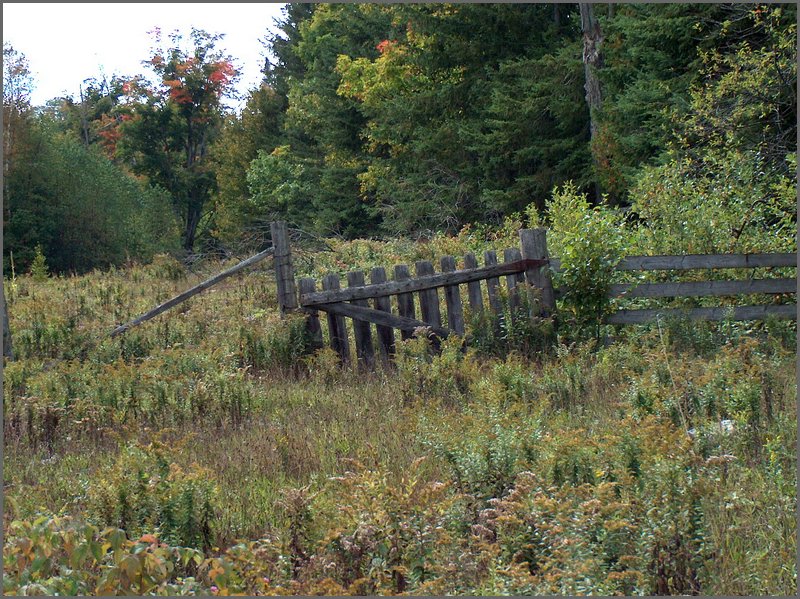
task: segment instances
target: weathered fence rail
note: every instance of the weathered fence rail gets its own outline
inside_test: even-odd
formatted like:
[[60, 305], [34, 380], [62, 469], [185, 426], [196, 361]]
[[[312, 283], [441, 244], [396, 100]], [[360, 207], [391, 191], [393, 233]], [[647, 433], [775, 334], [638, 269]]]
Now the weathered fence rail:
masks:
[[[764, 279], [745, 279], [616, 284], [611, 286], [609, 294], [610, 298], [674, 298], [771, 294], [797, 294], [797, 278], [768, 278]], [[672, 256], [634, 256], [623, 259], [617, 267], [617, 271], [674, 271], [726, 269], [784, 268], [797, 266], [797, 253], [769, 253], [763, 254], [696, 255]], [[767, 318], [796, 319], [796, 304], [758, 305], [722, 307], [622, 309], [606, 318], [607, 324], [637, 324], [649, 322], [659, 317], [670, 317], [681, 316], [696, 320], [762, 320]]]
[[[314, 348], [323, 348], [325, 338], [319, 312], [326, 312], [328, 342], [344, 361], [351, 361], [350, 339], [354, 342], [356, 359], [368, 367], [379, 359], [388, 360], [394, 353], [397, 328], [401, 339], [408, 339], [420, 329], [425, 329], [439, 338], [465, 335], [465, 297], [470, 312], [474, 314], [488, 310], [503, 319], [505, 295], [512, 318], [520, 318], [520, 284], [527, 283], [531, 308], [529, 316], [545, 317], [555, 314], [555, 298], [563, 295], [563, 290], [552, 287], [551, 273], [560, 271], [560, 260], [548, 256], [545, 229], [520, 230], [520, 247], [503, 250], [501, 263], [494, 251], [484, 252], [482, 267], [472, 253], [464, 254], [460, 270], [453, 256], [441, 256], [438, 273], [430, 261], [416, 262], [413, 276], [408, 265], [395, 265], [389, 281], [385, 267], [372, 268], [367, 282], [364, 271], [352, 271], [346, 275], [347, 286], [342, 289], [339, 274], [330, 274], [323, 278], [320, 289], [312, 278], [302, 278], [295, 284], [285, 223], [273, 223], [272, 230], [279, 304], [283, 312], [299, 309], [307, 314], [307, 326]], [[619, 299], [750, 295], [755, 294], [796, 294], [797, 278], [751, 279], [631, 283], [611, 285], [609, 297]], [[623, 259], [615, 268], [619, 271], [676, 271], [722, 269], [783, 268], [797, 266], [797, 253], [755, 254], [660, 256], [632, 256]], [[796, 318], [796, 304], [763, 305], [680, 309], [674, 308], [620, 309], [605, 320], [609, 324], [633, 324], [651, 321], [661, 316], [683, 315], [693, 319], [715, 320], [734, 319]], [[353, 321], [351, 338], [347, 324], [348, 319]]]

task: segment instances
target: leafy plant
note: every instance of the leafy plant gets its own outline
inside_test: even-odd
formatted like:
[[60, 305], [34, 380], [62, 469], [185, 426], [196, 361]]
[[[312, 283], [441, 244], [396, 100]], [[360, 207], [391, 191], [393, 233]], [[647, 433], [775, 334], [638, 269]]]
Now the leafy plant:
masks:
[[187, 471], [174, 463], [170, 463], [164, 446], [157, 444], [145, 446], [128, 446], [111, 466], [99, 473], [89, 486], [87, 498], [88, 516], [102, 525], [117, 526], [132, 535], [155, 533], [165, 540], [174, 544], [205, 549], [211, 546], [216, 497], [217, 492], [209, 472], [195, 465]]
[[627, 237], [622, 218], [618, 213], [604, 205], [591, 206], [585, 195], [580, 193], [572, 183], [568, 182], [561, 187], [554, 189], [552, 199], [547, 203], [548, 217], [551, 224], [548, 240], [548, 252], [561, 260], [561, 270], [554, 275], [554, 285], [563, 290], [559, 311], [565, 323], [572, 326], [573, 335], [580, 337], [590, 334], [599, 339], [602, 320], [610, 311], [612, 305], [608, 296], [614, 273], [614, 268], [624, 255], [627, 245]]

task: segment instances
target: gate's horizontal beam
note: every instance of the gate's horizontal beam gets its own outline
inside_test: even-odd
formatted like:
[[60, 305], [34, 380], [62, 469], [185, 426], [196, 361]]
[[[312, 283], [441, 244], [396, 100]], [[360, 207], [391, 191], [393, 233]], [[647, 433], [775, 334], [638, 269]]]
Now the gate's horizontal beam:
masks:
[[445, 338], [454, 332], [446, 328], [434, 326], [418, 320], [394, 315], [386, 312], [352, 304], [342, 303], [315, 304], [313, 308], [331, 313], [398, 329], [412, 331], [419, 328], [428, 328], [439, 337]]
[[308, 307], [314, 306], [322, 309], [321, 304], [380, 297], [430, 289], [471, 282], [498, 276], [522, 272], [530, 268], [548, 265], [548, 260], [532, 260], [528, 259], [479, 268], [455, 271], [422, 276], [407, 280], [382, 283], [333, 291], [326, 291], [302, 294], [300, 298], [300, 305]]

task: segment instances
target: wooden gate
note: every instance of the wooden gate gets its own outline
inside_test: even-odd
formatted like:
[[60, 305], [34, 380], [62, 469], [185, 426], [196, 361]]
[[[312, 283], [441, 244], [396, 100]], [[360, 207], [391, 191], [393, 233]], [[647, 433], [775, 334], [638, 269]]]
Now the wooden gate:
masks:
[[[279, 305], [283, 312], [299, 309], [308, 314], [307, 324], [313, 348], [324, 347], [319, 311], [326, 313], [330, 345], [345, 362], [351, 359], [349, 336], [345, 319], [352, 319], [357, 360], [369, 366], [375, 363], [372, 328], [374, 324], [379, 355], [386, 360], [395, 352], [395, 328], [403, 339], [408, 339], [421, 329], [441, 338], [465, 334], [464, 309], [459, 285], [466, 284], [468, 303], [471, 313], [476, 314], [488, 309], [498, 315], [502, 314], [501, 287], [504, 278], [509, 305], [513, 314], [521, 304], [519, 287], [522, 282], [540, 291], [531, 300], [531, 316], [547, 317], [555, 311], [554, 293], [548, 267], [549, 263], [545, 229], [520, 230], [520, 247], [503, 250], [503, 262], [499, 263], [496, 251], [486, 251], [483, 256], [484, 266], [479, 266], [477, 258], [471, 252], [463, 256], [464, 269], [456, 269], [456, 259], [452, 256], [441, 257], [438, 273], [430, 261], [415, 262], [413, 277], [408, 265], [395, 265], [390, 280], [385, 267], [371, 268], [368, 284], [363, 271], [352, 271], [347, 274], [347, 288], [341, 288], [339, 276], [331, 273], [325, 277], [319, 291], [313, 278], [299, 279], [299, 296], [295, 285], [285, 222], [272, 223], [272, 232]], [[446, 312], [443, 318], [440, 306], [439, 289], [443, 289]], [[484, 307], [483, 281], [489, 305]]]

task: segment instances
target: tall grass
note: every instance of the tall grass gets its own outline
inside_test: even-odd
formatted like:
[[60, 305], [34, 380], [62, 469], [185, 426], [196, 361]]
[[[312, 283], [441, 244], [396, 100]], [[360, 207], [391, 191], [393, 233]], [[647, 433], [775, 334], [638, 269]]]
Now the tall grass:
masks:
[[[270, 276], [261, 271], [239, 277], [115, 339], [107, 336], [114, 326], [189, 286], [194, 278], [168, 259], [153, 264], [77, 277], [18, 277], [6, 287], [18, 360], [6, 364], [4, 384], [5, 593], [57, 592], [343, 594], [794, 594], [796, 451], [794, 329], [773, 324], [743, 329], [688, 327], [679, 324], [621, 329], [611, 346], [556, 337], [543, 324], [474, 322], [470, 334], [483, 341], [465, 352], [455, 339], [433, 352], [424, 338], [398, 343], [397, 366], [368, 373], [340, 365], [330, 349], [308, 354], [302, 319], [280, 319]], [[379, 263], [393, 252], [405, 263], [413, 260], [398, 247], [354, 245], [347, 250]]]

